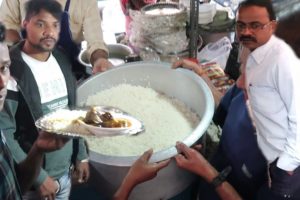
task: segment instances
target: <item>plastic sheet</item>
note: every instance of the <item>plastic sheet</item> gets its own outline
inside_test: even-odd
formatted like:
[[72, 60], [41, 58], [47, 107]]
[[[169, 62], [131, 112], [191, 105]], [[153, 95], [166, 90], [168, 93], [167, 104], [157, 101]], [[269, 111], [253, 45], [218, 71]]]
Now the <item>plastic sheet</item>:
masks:
[[231, 42], [230, 41], [228, 37], [224, 37], [213, 43], [209, 43], [199, 52], [197, 56], [198, 60], [204, 60], [210, 62], [214, 62], [218, 63], [221, 67], [223, 69], [225, 68], [226, 64], [230, 51], [232, 48]]
[[[138, 52], [146, 48], [152, 49], [158, 53], [165, 55], [176, 52], [180, 52], [188, 48], [188, 42], [186, 34], [186, 30], [187, 12], [185, 8], [180, 7], [176, 13], [168, 14], [147, 14], [147, 12], [130, 10], [130, 14], [132, 21], [130, 25], [131, 29], [131, 34], [129, 40], [131, 44], [135, 49]], [[162, 4], [157, 4], [157, 6], [161, 6]], [[164, 4], [165, 7], [168, 4]]]

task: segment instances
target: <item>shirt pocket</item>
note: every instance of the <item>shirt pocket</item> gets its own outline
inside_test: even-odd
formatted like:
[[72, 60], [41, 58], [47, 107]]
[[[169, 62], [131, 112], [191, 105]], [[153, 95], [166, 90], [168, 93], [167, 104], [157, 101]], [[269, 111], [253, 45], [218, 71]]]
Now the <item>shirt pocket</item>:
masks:
[[250, 102], [252, 109], [264, 115], [269, 114], [274, 114], [280, 112], [284, 106], [284, 105], [281, 98], [279, 94], [274, 88], [265, 86], [249, 86]]

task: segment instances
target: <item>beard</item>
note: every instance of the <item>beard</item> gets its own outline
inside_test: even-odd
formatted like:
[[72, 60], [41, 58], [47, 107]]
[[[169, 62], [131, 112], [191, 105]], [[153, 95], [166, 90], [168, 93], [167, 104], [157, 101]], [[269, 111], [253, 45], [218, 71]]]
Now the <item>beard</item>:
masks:
[[55, 46], [56, 46], [57, 40], [53, 38], [51, 38], [47, 37], [49, 38], [44, 38], [40, 39], [39, 43], [34, 43], [28, 40], [29, 43], [32, 47], [33, 48], [41, 52], [52, 52]]

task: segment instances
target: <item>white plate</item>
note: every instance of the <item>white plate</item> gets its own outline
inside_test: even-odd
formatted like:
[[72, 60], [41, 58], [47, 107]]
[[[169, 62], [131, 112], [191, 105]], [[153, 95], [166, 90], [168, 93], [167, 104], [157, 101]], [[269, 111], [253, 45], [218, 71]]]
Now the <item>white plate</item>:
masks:
[[96, 136], [102, 137], [103, 136], [107, 136], [126, 135], [130, 135], [139, 133], [143, 131], [144, 131], [144, 125], [138, 120], [131, 116], [122, 114], [114, 113], [112, 114], [114, 119], [124, 119], [130, 121], [131, 125], [130, 127], [115, 128], [111, 128], [99, 127], [87, 124], [83, 122], [81, 125], [82, 126], [91, 133]]
[[130, 121], [131, 126], [127, 127], [117, 128], [111, 128], [99, 127], [91, 125], [85, 123], [81, 120], [78, 120], [79, 117], [85, 117], [88, 108], [81, 110], [73, 110], [61, 109], [54, 112], [48, 114], [42, 117], [35, 122], [36, 127], [40, 129], [48, 132], [57, 134], [62, 135], [74, 137], [87, 137], [92, 136], [101, 137], [123, 135], [131, 135], [143, 132], [145, 128], [142, 122], [125, 112], [117, 108], [105, 106], [96, 106], [97, 111], [104, 112], [108, 112], [112, 115], [114, 119], [124, 119]]

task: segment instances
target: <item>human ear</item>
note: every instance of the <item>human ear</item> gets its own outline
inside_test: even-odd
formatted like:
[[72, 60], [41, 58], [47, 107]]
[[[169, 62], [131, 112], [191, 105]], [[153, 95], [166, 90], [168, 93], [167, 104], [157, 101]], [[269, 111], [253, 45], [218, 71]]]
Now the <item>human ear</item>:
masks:
[[275, 20], [273, 20], [271, 24], [272, 30], [274, 33], [276, 31], [278, 24], [279, 23]]

